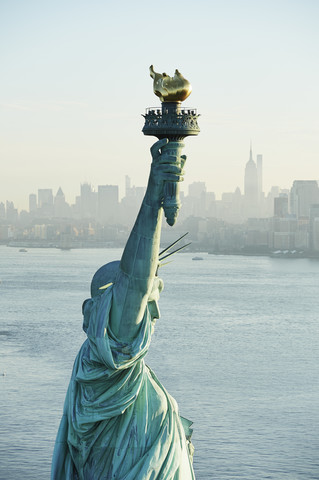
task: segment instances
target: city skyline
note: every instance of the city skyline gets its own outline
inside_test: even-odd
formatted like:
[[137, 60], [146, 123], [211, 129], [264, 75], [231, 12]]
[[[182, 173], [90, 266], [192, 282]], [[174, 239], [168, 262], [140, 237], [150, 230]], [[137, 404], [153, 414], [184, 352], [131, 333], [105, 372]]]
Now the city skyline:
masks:
[[[179, 225], [190, 232], [198, 247], [214, 252], [261, 253], [290, 252], [292, 256], [318, 255], [319, 247], [319, 185], [317, 180], [294, 180], [290, 189], [282, 189], [278, 186], [273, 186], [267, 195], [263, 190], [263, 156], [257, 153], [255, 161], [250, 145], [249, 158], [244, 169], [244, 188], [242, 192], [238, 187], [232, 192], [223, 192], [221, 199], [217, 199], [215, 193], [208, 191], [204, 181], [189, 183], [187, 194], [181, 192], [182, 207], [179, 211]], [[80, 195], [75, 196], [74, 203], [68, 203], [60, 185], [55, 195], [52, 189], [38, 188], [37, 193], [29, 193], [29, 209], [18, 212], [12, 201], [0, 202], [0, 242], [13, 246], [59, 246], [64, 249], [93, 246], [98, 247], [122, 244], [126, 234], [134, 222], [145, 192], [145, 187], [132, 185], [130, 177], [125, 176], [125, 195], [120, 198], [118, 185], [106, 184], [95, 187], [88, 183], [80, 183]]]
[[[0, 41], [2, 53], [2, 86], [0, 104], [0, 156], [3, 173], [0, 177], [0, 199], [11, 199], [21, 210], [29, 192], [35, 191], [40, 186], [51, 186], [56, 192], [60, 185], [75, 198], [80, 183], [123, 185], [123, 179], [127, 173], [135, 185], [145, 185], [150, 163], [149, 146], [156, 140], [142, 135], [143, 120], [142, 115], [147, 107], [160, 104], [153, 94], [148, 68], [152, 63], [157, 71], [165, 71], [171, 75], [177, 67], [192, 84], [194, 90], [184, 106], [198, 108], [201, 132], [198, 138], [189, 138], [184, 142], [187, 157], [185, 185], [205, 179], [208, 190], [215, 192], [217, 196], [243, 186], [242, 166], [246, 162], [250, 139], [255, 153], [262, 153], [264, 161], [264, 190], [268, 191], [274, 183], [289, 189], [295, 179], [317, 179], [319, 148], [318, 122], [317, 115], [319, 104], [318, 92], [319, 68], [317, 57], [319, 38], [317, 23], [319, 4], [311, 0], [255, 2], [250, 0], [199, 0], [195, 5], [187, 0], [174, 2], [162, 1], [160, 10], [154, 3], [145, 1], [112, 3], [101, 0], [41, 2], [34, 0], [25, 3], [14, 1], [0, 3]], [[163, 21], [171, 31], [171, 35], [163, 34]]]
[[[267, 194], [262, 190], [262, 155], [258, 155], [255, 163], [250, 149], [250, 156], [245, 168], [245, 179], [243, 192], [237, 187], [233, 192], [223, 192], [220, 198], [216, 197], [215, 193], [208, 191], [204, 181], [199, 181], [189, 184], [187, 192], [181, 190], [182, 208], [182, 217], [192, 216], [216, 218], [238, 223], [244, 222], [250, 218], [262, 219], [277, 216], [285, 217], [291, 215], [296, 218], [309, 217], [311, 204], [315, 207], [317, 213], [319, 202], [319, 182], [315, 180], [294, 180], [290, 189], [283, 189], [278, 186], [273, 186]], [[94, 219], [105, 225], [112, 225], [121, 222], [117, 210], [120, 206], [126, 213], [126, 223], [130, 223], [134, 220], [139, 204], [142, 200], [145, 193], [146, 187], [132, 185], [130, 177], [125, 176], [125, 192], [124, 196], [119, 196], [119, 186], [110, 184], [94, 186], [86, 182], [80, 184], [80, 190], [72, 202], [68, 202], [64, 192], [60, 186], [55, 194], [52, 188], [38, 188], [36, 193], [28, 193], [28, 208], [19, 210], [11, 200], [0, 201], [0, 220], [9, 226], [16, 223], [19, 217], [27, 218], [24, 214], [30, 215], [29, 221], [43, 218], [55, 220], [59, 219]]]
[[[203, 249], [212, 253], [223, 253], [282, 255], [297, 258], [308, 256], [318, 257], [319, 247], [319, 186], [316, 180], [295, 180], [290, 190], [284, 190], [274, 187], [266, 197], [260, 191], [260, 182], [262, 175], [262, 159], [255, 165], [251, 154], [245, 169], [245, 191], [243, 196], [238, 189], [233, 193], [225, 193], [221, 200], [217, 200], [212, 192], [207, 192], [205, 182], [195, 182], [189, 186], [188, 196], [181, 195], [183, 207], [179, 212], [179, 231], [189, 231], [194, 250]], [[80, 188], [81, 192], [73, 205], [68, 205], [61, 187], [54, 196], [51, 189], [38, 189], [38, 194], [29, 194], [29, 211], [18, 212], [12, 202], [0, 203], [0, 243], [15, 247], [22, 247], [22, 252], [27, 247], [59, 248], [64, 249], [93, 247], [97, 248], [123, 245], [133, 223], [145, 192], [144, 188], [131, 186], [130, 178], [126, 177], [126, 196], [119, 201], [118, 187], [113, 185], [99, 185], [95, 192], [89, 184], [82, 184]], [[163, 236], [166, 242], [171, 240], [173, 231], [164, 225]]]
[[[264, 163], [262, 154], [253, 155], [253, 150], [252, 143], [250, 143], [250, 148], [247, 162], [243, 165], [242, 180], [242, 185], [235, 186], [230, 190], [226, 192], [222, 192], [218, 195], [215, 191], [211, 191], [207, 188], [207, 191], [215, 195], [215, 200], [222, 200], [223, 196], [229, 194], [234, 193], [239, 190], [242, 196], [246, 195], [251, 205], [257, 202], [254, 201], [262, 195], [267, 196], [274, 187], [280, 190], [288, 190], [292, 188], [294, 180], [314, 180], [319, 183], [317, 179], [294, 179], [291, 185], [283, 187], [275, 182], [271, 186], [267, 192], [263, 185], [263, 178], [264, 174], [263, 167]], [[78, 189], [73, 198], [64, 185], [60, 184], [55, 188], [49, 185], [43, 186], [38, 186], [33, 192], [29, 192], [24, 200], [22, 209], [12, 198], [0, 198], [0, 203], [12, 202], [18, 211], [29, 211], [30, 200], [29, 199], [30, 195], [35, 195], [41, 190], [51, 190], [54, 198], [61, 188], [68, 204], [72, 205], [76, 203], [76, 199], [80, 194], [82, 185], [89, 185], [97, 194], [99, 188], [106, 185], [118, 187], [119, 201], [124, 199], [126, 195], [127, 181], [135, 188], [143, 189], [147, 185], [136, 185], [128, 175], [125, 176], [121, 184], [116, 184], [111, 182], [101, 183], [94, 185], [90, 181], [84, 180], [78, 185]], [[181, 191], [185, 196], [189, 194], [190, 187], [197, 183], [203, 183], [207, 186], [207, 182], [201, 179], [195, 181], [185, 182], [181, 183]], [[254, 180], [248, 179], [251, 175], [249, 169], [252, 165], [256, 175], [256, 199], [254, 198], [254, 193], [251, 192], [251, 188], [255, 189], [253, 184], [249, 186], [249, 182], [254, 184]], [[248, 183], [248, 192], [247, 190]]]

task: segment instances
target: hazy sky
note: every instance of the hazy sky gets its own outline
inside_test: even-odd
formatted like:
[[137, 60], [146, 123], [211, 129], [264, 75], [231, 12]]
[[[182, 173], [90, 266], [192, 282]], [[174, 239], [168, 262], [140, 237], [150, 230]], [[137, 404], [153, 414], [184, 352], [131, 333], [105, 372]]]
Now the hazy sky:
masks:
[[0, 201], [12, 200], [19, 209], [28, 207], [28, 193], [37, 193], [37, 188], [52, 188], [55, 193], [60, 185], [70, 204], [79, 193], [80, 183], [87, 181], [96, 187], [100, 184], [119, 184], [123, 193], [125, 173], [129, 175], [134, 185], [145, 185], [150, 163], [149, 148], [154, 138], [142, 135], [143, 119], [141, 115], [147, 106], [160, 106], [160, 100], [154, 96], [148, 68], [153, 63], [156, 70], [172, 75], [177, 67], [192, 84], [194, 90], [184, 105], [199, 109], [201, 134], [185, 140], [188, 159], [184, 189], [194, 181], [205, 181], [209, 190], [219, 195], [224, 191], [234, 191], [238, 185], [243, 191], [243, 174], [251, 140], [254, 154], [262, 153], [264, 160], [264, 189], [267, 193], [273, 184], [289, 189], [294, 179], [319, 179], [319, 61], [319, 0], [216, 0], [176, 1], [40, 0], [0, 0], [0, 104], [1, 108], [0, 127]]

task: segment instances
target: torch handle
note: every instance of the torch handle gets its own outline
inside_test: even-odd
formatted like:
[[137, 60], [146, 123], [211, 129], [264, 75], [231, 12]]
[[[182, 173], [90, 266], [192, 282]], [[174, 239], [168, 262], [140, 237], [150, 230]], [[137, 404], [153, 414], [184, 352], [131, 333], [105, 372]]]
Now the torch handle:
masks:
[[[178, 214], [179, 209], [181, 205], [179, 194], [180, 187], [178, 182], [171, 182], [167, 181], [164, 185], [164, 193], [163, 208], [167, 223], [171, 226], [175, 224]], [[162, 147], [162, 155], [172, 155], [177, 157], [176, 163], [180, 166], [180, 159], [182, 150], [185, 145], [180, 141], [169, 141], [169, 143]]]

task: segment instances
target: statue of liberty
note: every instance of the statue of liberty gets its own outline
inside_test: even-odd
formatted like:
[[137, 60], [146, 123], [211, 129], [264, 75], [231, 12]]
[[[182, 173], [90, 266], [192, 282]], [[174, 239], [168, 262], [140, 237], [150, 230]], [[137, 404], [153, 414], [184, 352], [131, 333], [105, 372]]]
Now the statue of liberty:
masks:
[[165, 183], [178, 184], [183, 178], [184, 155], [178, 158], [165, 149], [168, 139], [160, 139], [151, 148], [152, 161], [146, 193], [136, 220], [120, 260], [102, 266], [93, 277], [91, 285], [91, 298], [83, 303], [83, 328], [87, 336], [76, 358], [65, 401], [63, 413], [54, 449], [51, 480], [190, 480], [195, 478], [192, 465], [193, 446], [190, 441], [190, 422], [180, 417], [176, 401], [170, 396], [151, 369], [145, 364], [144, 359], [150, 345], [152, 332], [159, 317], [158, 300], [164, 284], [158, 276], [160, 237]]

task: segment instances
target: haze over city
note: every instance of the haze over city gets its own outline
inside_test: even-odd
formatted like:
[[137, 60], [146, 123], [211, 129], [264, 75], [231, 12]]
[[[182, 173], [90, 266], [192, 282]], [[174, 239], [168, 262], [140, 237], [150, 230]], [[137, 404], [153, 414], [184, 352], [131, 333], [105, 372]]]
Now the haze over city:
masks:
[[268, 192], [273, 184], [290, 189], [294, 180], [318, 180], [319, 131], [318, 122], [318, 96], [319, 70], [317, 58], [319, 33], [317, 24], [319, 5], [316, 1], [218, 1], [210, 0], [163, 2], [58, 1], [52, 2], [10, 0], [0, 4], [0, 41], [2, 53], [1, 126], [0, 130], [2, 171], [0, 179], [0, 201], [12, 200], [18, 209], [28, 208], [28, 194], [42, 188], [51, 188], [56, 192], [60, 186], [70, 195], [69, 202], [79, 193], [79, 185], [85, 181], [95, 186], [102, 184], [119, 184], [124, 194], [124, 179], [127, 174], [135, 185], [145, 186], [150, 162], [149, 147], [156, 138], [142, 136], [143, 114], [146, 107], [160, 105], [159, 99], [154, 96], [148, 68], [153, 63], [156, 70], [172, 75], [177, 67], [191, 83], [194, 91], [184, 105], [199, 109], [201, 134], [196, 138], [186, 138], [185, 152], [188, 157], [185, 181], [185, 189], [191, 182], [205, 181], [208, 189], [218, 196], [223, 192], [234, 192], [237, 186], [243, 191], [243, 169], [249, 157], [250, 141], [255, 154], [263, 154], [263, 191]]

